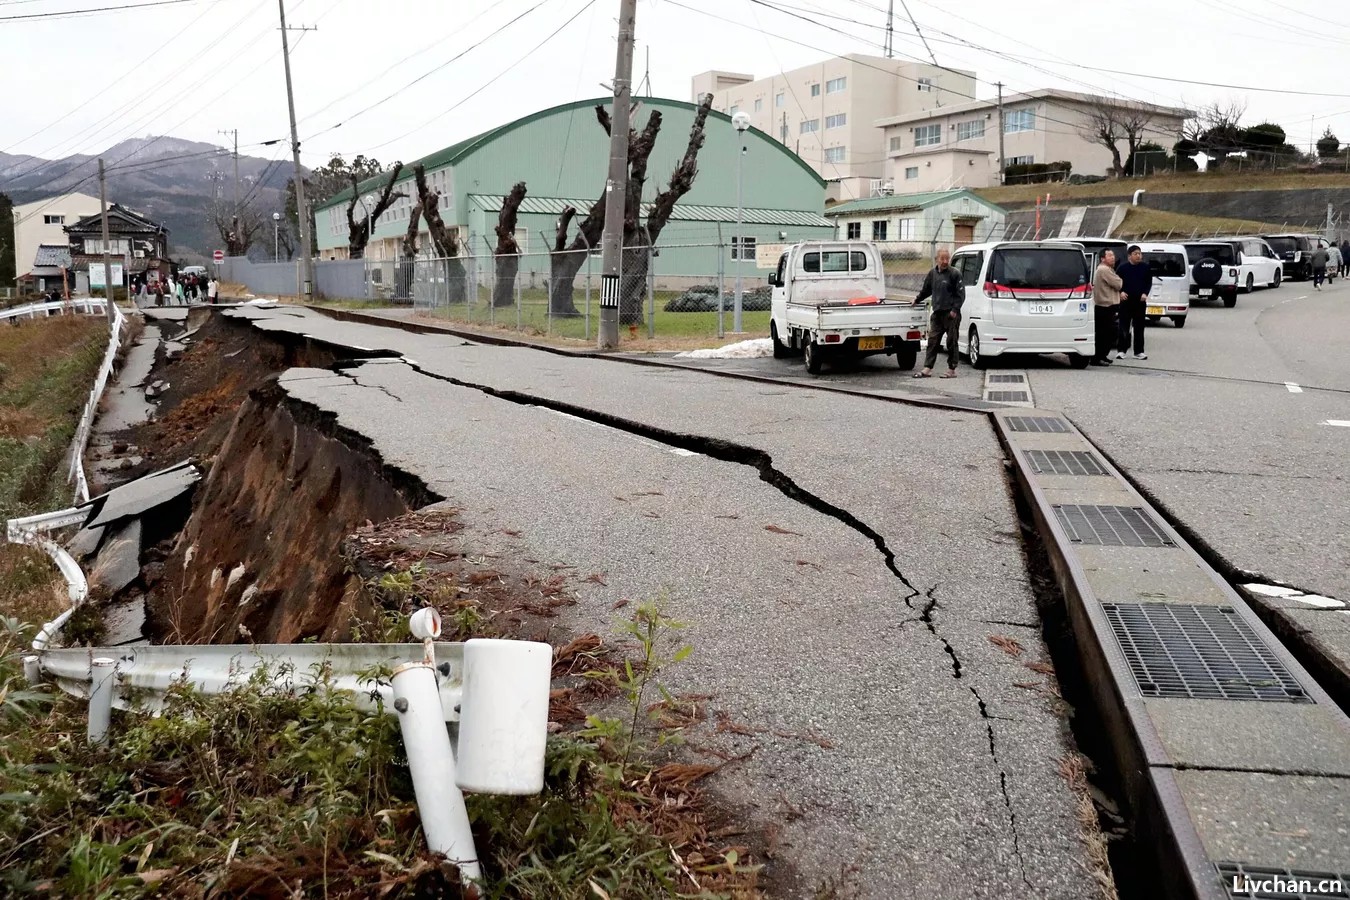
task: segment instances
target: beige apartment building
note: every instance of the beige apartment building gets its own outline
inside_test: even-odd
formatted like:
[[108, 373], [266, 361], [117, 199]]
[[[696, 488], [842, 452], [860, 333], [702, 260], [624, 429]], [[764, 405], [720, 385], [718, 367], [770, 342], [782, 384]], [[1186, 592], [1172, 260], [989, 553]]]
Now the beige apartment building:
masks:
[[714, 94], [713, 108], [733, 116], [739, 110], [749, 115], [752, 126], [795, 151], [829, 183], [827, 200], [846, 201], [876, 196], [887, 176], [889, 159], [878, 120], [926, 115], [940, 109], [968, 102], [975, 94], [975, 73], [918, 63], [859, 54], [852, 54], [757, 80], [752, 75], [713, 70], [692, 77], [692, 91], [695, 101], [705, 93]]
[[[883, 117], [874, 123], [881, 131], [888, 160], [883, 173], [890, 189], [899, 194], [985, 187], [999, 184], [999, 113], [996, 100], [985, 100], [946, 105], [942, 108]], [[1004, 164], [1070, 162], [1072, 174], [1101, 176], [1110, 173], [1113, 157], [1104, 145], [1085, 138], [1079, 132], [1090, 129], [1091, 117], [1098, 104], [1113, 103], [1147, 113], [1151, 118], [1143, 138], [1170, 149], [1180, 136], [1183, 124], [1190, 114], [1187, 110], [1052, 89], [1005, 95], [1003, 116]], [[1126, 148], [1121, 140], [1122, 158]]]
[[59, 276], [59, 269], [47, 264], [49, 260], [39, 260], [39, 247], [67, 248], [70, 242], [64, 228], [87, 216], [100, 212], [100, 198], [81, 193], [70, 193], [15, 206], [13, 210], [15, 241], [15, 273], [20, 280], [36, 275]]

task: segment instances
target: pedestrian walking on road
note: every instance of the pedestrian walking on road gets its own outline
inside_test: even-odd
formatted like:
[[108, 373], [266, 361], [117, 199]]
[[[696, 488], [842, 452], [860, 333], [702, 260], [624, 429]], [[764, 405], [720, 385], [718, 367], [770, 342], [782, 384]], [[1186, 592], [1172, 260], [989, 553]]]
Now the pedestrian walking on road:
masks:
[[1339, 247], [1341, 259], [1340, 274], [1343, 277], [1350, 277], [1350, 239], [1344, 239]]
[[957, 376], [958, 353], [957, 342], [960, 328], [961, 310], [965, 297], [965, 286], [960, 273], [950, 267], [950, 251], [943, 249], [936, 254], [936, 265], [927, 275], [915, 302], [919, 303], [931, 297], [932, 303], [924, 368], [912, 377], [919, 378], [931, 377], [933, 368], [936, 363], [942, 338], [946, 335], [948, 370], [940, 378], [953, 378]]
[[1117, 359], [1124, 359], [1131, 346], [1131, 335], [1133, 331], [1133, 358], [1139, 360], [1148, 359], [1145, 350], [1145, 324], [1147, 303], [1152, 287], [1152, 272], [1149, 264], [1144, 261], [1141, 249], [1136, 244], [1128, 247], [1128, 260], [1117, 267], [1117, 273], [1122, 281], [1118, 328]]
[[1312, 253], [1311, 263], [1315, 290], [1322, 290], [1322, 284], [1326, 277], [1327, 266], [1330, 259], [1330, 254], [1326, 248], [1319, 247]]
[[1099, 366], [1111, 365], [1111, 353], [1118, 340], [1119, 327], [1117, 319], [1120, 301], [1120, 292], [1123, 282], [1115, 270], [1115, 256], [1113, 251], [1106, 249], [1094, 274], [1093, 283], [1093, 294], [1095, 325], [1095, 354], [1091, 364]]
[[161, 308], [164, 304], [164, 286], [162, 281], [156, 279], [153, 284], [154, 305]]
[[1327, 279], [1328, 283], [1334, 283], [1334, 279], [1342, 274], [1344, 266], [1344, 261], [1339, 247], [1333, 243], [1328, 249], [1329, 259], [1327, 273]]
[[213, 275], [207, 283], [206, 296], [208, 302], [213, 304], [216, 302], [218, 294], [218, 284]]

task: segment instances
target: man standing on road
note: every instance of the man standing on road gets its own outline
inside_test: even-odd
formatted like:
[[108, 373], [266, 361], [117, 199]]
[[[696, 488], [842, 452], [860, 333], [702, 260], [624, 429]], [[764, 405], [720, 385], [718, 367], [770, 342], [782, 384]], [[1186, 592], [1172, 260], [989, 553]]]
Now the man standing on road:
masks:
[[1122, 280], [1115, 270], [1115, 256], [1113, 251], [1106, 249], [1094, 274], [1093, 283], [1093, 294], [1095, 325], [1095, 354], [1091, 364], [1099, 366], [1111, 365], [1111, 352], [1117, 343], [1118, 327], [1117, 318]]
[[1152, 288], [1151, 268], [1143, 259], [1142, 252], [1138, 245], [1131, 245], [1128, 249], [1128, 260], [1117, 267], [1117, 273], [1122, 281], [1117, 350], [1117, 359], [1124, 359], [1131, 345], [1131, 331], [1133, 331], [1133, 358], [1139, 360], [1147, 359], [1144, 334], [1147, 302]]
[[1340, 274], [1343, 277], [1350, 277], [1350, 238], [1344, 239], [1340, 246], [1341, 263]]
[[931, 297], [932, 301], [928, 339], [924, 368], [912, 377], [919, 378], [930, 378], [938, 356], [940, 344], [945, 334], [947, 342], [948, 371], [939, 377], [954, 378], [957, 374], [958, 352], [957, 343], [960, 326], [961, 310], [965, 297], [965, 286], [960, 273], [950, 267], [950, 251], [943, 249], [936, 253], [936, 265], [927, 275], [915, 302], [919, 303]]
[[1312, 254], [1311, 258], [1314, 286], [1316, 290], [1321, 290], [1323, 281], [1325, 280], [1327, 267], [1330, 257], [1330, 255], [1326, 248], [1318, 247]]

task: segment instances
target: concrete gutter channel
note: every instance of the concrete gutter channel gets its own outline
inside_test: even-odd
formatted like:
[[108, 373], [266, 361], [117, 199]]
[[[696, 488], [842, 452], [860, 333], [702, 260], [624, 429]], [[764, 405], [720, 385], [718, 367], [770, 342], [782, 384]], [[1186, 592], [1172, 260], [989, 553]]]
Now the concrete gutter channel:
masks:
[[[884, 395], [803, 382], [803, 387], [917, 406], [987, 414], [1006, 452], [1061, 589], [1093, 699], [1107, 729], [1140, 839], [1150, 839], [1166, 897], [1218, 899], [1234, 896], [1235, 874], [1342, 880], [1350, 886], [1350, 719], [1210, 562], [1223, 560], [1209, 547], [1194, 548], [1183, 525], [1174, 526], [1067, 418], [1040, 410], [1018, 410], [979, 401], [946, 402], [929, 397]], [[671, 361], [605, 356], [342, 311], [318, 309], [337, 320], [422, 333], [449, 333], [472, 341], [640, 365], [692, 369]], [[759, 468], [761, 477], [792, 497], [797, 486], [779, 482], [773, 469], [736, 447], [704, 439], [688, 449]], [[1279, 630], [1322, 677], [1347, 674], [1305, 631]], [[432, 375], [512, 402], [538, 404], [600, 422], [596, 411]], [[797, 499], [856, 528], [827, 503], [797, 493]], [[792, 381], [697, 369], [706, 374], [781, 385]], [[689, 438], [668, 432], [650, 436], [675, 445]], [[1270, 619], [1272, 606], [1248, 595]], [[631, 430], [633, 424], [610, 421], [611, 425]]]

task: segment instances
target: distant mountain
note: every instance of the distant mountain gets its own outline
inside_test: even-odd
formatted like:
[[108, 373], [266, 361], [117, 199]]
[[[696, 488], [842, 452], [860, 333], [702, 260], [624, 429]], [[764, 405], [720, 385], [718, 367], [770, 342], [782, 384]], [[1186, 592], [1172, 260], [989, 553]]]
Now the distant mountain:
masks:
[[[120, 142], [101, 153], [108, 170], [108, 199], [139, 212], [169, 228], [171, 253], [188, 262], [223, 245], [209, 218], [214, 203], [232, 205], [234, 194], [234, 162], [229, 150], [211, 144], [161, 136], [149, 136]], [[97, 197], [97, 156], [76, 155], [56, 160], [0, 153], [0, 191], [11, 195], [16, 205], [77, 190]], [[283, 210], [286, 186], [294, 170], [289, 158], [279, 151], [277, 161], [243, 155], [239, 158], [240, 197], [266, 218]]]

